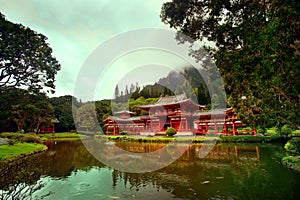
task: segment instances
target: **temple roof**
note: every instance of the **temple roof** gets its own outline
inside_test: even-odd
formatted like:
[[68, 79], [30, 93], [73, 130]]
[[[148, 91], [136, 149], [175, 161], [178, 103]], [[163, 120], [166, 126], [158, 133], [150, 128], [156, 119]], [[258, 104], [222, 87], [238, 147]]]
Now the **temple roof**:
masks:
[[109, 120], [112, 120], [118, 122], [123, 122], [138, 121], [142, 121], [146, 119], [149, 119], [149, 116], [139, 116], [127, 118], [120, 118], [116, 116], [110, 116], [103, 121], [105, 122]]
[[183, 101], [188, 99], [185, 94], [181, 94], [179, 95], [172, 96], [160, 97], [159, 100], [154, 104], [165, 105], [170, 104], [179, 103]]
[[230, 112], [232, 112], [232, 108], [227, 108], [225, 109], [217, 109], [209, 110], [199, 111], [194, 113], [193, 116], [197, 117], [206, 116], [220, 115], [224, 115]]
[[126, 110], [122, 110], [124, 111], [119, 111], [113, 113], [115, 114], [135, 114], [135, 112], [133, 112]]
[[160, 106], [176, 105], [184, 103], [189, 103], [193, 105], [194, 106], [201, 107], [199, 108], [204, 108], [205, 106], [194, 103], [191, 99], [187, 98], [186, 94], [181, 94], [179, 95], [163, 97], [160, 97], [158, 101], [154, 104], [146, 105], [139, 106], [139, 108], [144, 109]]

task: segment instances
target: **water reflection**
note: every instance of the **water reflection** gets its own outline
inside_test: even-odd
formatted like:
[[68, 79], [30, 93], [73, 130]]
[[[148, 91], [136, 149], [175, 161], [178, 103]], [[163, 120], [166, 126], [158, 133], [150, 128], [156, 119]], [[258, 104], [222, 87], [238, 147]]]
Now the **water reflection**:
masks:
[[[44, 199], [144, 199], [169, 199], [173, 198], [184, 199], [300, 199], [297, 190], [300, 186], [300, 177], [283, 168], [280, 164], [280, 159], [284, 153], [281, 145], [217, 145], [205, 158], [201, 158], [201, 150], [206, 147], [202, 145], [193, 145], [177, 160], [170, 165], [157, 171], [139, 174], [122, 172], [105, 166], [92, 156], [79, 141], [71, 141], [67, 142], [47, 142], [49, 150], [43, 154], [26, 158], [19, 162], [7, 165], [2, 164], [1, 171], [0, 185], [2, 190], [14, 189], [12, 186], [21, 188], [22, 184], [33, 188], [29, 194], [35, 198]], [[149, 143], [118, 143], [109, 145], [117, 145], [125, 150], [133, 152], [145, 152], [163, 148], [163, 144]], [[158, 156], [162, 158], [171, 156], [178, 151], [184, 150], [179, 142], [167, 148]], [[128, 158], [119, 156], [120, 162], [127, 162]], [[20, 194], [25, 194], [21, 190]], [[106, 152], [112, 154], [115, 152]]]

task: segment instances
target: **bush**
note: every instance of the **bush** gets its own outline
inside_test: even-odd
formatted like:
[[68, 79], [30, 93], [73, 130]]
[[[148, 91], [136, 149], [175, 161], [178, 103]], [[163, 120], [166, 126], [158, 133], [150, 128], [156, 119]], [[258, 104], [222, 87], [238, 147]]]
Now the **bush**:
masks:
[[300, 138], [294, 138], [290, 140], [285, 144], [285, 146], [284, 147], [286, 151], [294, 155], [299, 155], [300, 153]]
[[173, 136], [177, 133], [176, 129], [172, 128], [174, 127], [169, 127], [166, 131], [166, 135], [169, 136]]
[[9, 145], [13, 145], [17, 142], [15, 140], [11, 139], [9, 139], [8, 142]]
[[293, 130], [291, 126], [287, 125], [283, 125], [280, 130], [280, 134], [283, 135], [287, 136], [287, 135], [291, 134]]
[[42, 143], [40, 137], [37, 136], [32, 134], [13, 133], [2, 133], [1, 135], [0, 133], [0, 137], [9, 139], [10, 140], [17, 142], [21, 142], [34, 143]]
[[41, 139], [39, 137], [32, 135], [26, 135], [25, 137], [21, 138], [21, 142], [32, 143], [42, 143]]
[[257, 127], [257, 134], [264, 135], [265, 135], [265, 131], [266, 133], [265, 129], [259, 127], [258, 129]]

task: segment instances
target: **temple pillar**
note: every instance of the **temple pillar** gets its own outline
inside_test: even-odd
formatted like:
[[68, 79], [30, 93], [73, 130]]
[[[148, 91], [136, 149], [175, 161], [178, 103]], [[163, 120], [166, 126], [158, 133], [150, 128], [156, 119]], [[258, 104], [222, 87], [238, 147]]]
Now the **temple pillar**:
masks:
[[233, 119], [232, 124], [233, 134], [235, 137], [236, 133], [236, 130], [235, 121]]

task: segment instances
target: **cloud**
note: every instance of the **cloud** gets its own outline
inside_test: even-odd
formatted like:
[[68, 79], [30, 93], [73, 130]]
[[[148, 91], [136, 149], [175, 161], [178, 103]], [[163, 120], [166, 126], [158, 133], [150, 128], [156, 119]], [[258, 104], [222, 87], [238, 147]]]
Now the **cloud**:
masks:
[[53, 49], [54, 54], [61, 64], [62, 68], [57, 77], [56, 85], [56, 95], [72, 94], [77, 74], [90, 53], [99, 45], [110, 38], [118, 34], [135, 29], [150, 27], [167, 27], [160, 22], [159, 14], [161, 6], [164, 1], [156, 0], [143, 1], [139, 0], [129, 0], [125, 1], [113, 0], [88, 0], [84, 1], [80, 0], [30, 0], [26, 1], [22, 0], [16, 0], [10, 1], [4, 0], [0, 0], [1, 7], [0, 11], [11, 21], [22, 24], [45, 35], [49, 38], [48, 41]]

